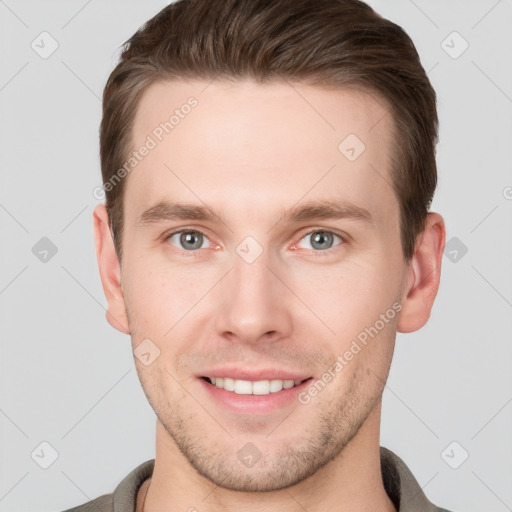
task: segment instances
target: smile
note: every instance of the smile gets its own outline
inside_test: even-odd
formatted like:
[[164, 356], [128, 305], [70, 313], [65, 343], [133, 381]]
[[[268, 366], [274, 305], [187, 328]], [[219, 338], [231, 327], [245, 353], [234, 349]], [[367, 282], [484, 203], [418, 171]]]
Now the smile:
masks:
[[207, 381], [216, 387], [242, 395], [267, 395], [274, 393], [300, 385], [305, 380], [282, 380], [278, 379], [253, 381], [247, 380], [235, 379], [227, 377], [202, 377]]

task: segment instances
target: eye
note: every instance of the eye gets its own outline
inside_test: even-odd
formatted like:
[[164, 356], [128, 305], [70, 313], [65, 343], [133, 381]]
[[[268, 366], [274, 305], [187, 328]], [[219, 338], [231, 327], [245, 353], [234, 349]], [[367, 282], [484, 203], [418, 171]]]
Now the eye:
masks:
[[[302, 248], [318, 250], [322, 251], [327, 250], [332, 248], [334, 239], [338, 238], [342, 243], [343, 241], [342, 237], [334, 233], [329, 231], [320, 230], [316, 230], [308, 233], [302, 238], [297, 245]], [[309, 240], [310, 247], [304, 247], [302, 244], [303, 240]]]
[[187, 231], [181, 231], [170, 234], [166, 239], [173, 245], [181, 249], [188, 251], [193, 251], [197, 249], [208, 248], [210, 244], [209, 239], [202, 233], [198, 231], [192, 230]]

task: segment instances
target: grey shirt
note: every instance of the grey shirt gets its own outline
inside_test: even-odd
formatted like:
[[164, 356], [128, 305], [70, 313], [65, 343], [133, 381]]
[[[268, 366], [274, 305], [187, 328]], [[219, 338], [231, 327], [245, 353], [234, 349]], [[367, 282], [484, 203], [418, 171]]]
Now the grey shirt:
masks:
[[[450, 512], [431, 503], [426, 496], [404, 461], [387, 448], [380, 447], [381, 467], [384, 486], [387, 493], [394, 504], [398, 512]], [[141, 464], [125, 477], [117, 487], [113, 493], [103, 495], [79, 506], [69, 509], [64, 512], [135, 512], [137, 494], [142, 483], [152, 475], [154, 466], [154, 458]]]

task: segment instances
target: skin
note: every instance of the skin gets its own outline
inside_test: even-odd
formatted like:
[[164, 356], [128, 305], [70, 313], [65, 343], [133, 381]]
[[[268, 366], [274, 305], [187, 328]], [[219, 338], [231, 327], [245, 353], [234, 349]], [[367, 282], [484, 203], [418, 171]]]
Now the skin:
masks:
[[[157, 82], [144, 93], [133, 128], [134, 149], [141, 145], [149, 134], [192, 95], [199, 103], [128, 175], [124, 198], [125, 227], [121, 265], [115, 252], [103, 203], [94, 210], [94, 233], [101, 279], [108, 304], [107, 319], [115, 328], [131, 336], [133, 349], [148, 338], [160, 349], [160, 356], [147, 366], [134, 358], [143, 389], [157, 416], [155, 470], [138, 494], [138, 511], [146, 492], [145, 511], [165, 510], [236, 511], [395, 511], [382, 483], [379, 453], [381, 398], [393, 354], [396, 332], [414, 332], [427, 323], [438, 288], [445, 233], [443, 217], [431, 211], [410, 263], [404, 261], [400, 242], [398, 202], [390, 185], [391, 120], [382, 98], [351, 90], [332, 90], [298, 83], [274, 82], [263, 85], [248, 81], [198, 81]], [[279, 367], [320, 378], [365, 327], [371, 326], [397, 301], [403, 308], [308, 404], [294, 403], [268, 414], [234, 414], [211, 399], [201, 386], [196, 374], [232, 362], [243, 368]], [[349, 201], [371, 212], [373, 224], [352, 219], [321, 219], [296, 222], [280, 221], [282, 210], [307, 201]], [[140, 226], [136, 221], [144, 211], [165, 199], [211, 206], [225, 221], [167, 220]], [[180, 243], [179, 234], [171, 239], [163, 236], [186, 228], [198, 230], [207, 237], [202, 248], [188, 251]], [[349, 161], [337, 147], [351, 132], [363, 141], [367, 149], [354, 161]], [[264, 250], [254, 262], [248, 263], [235, 250], [247, 236], [252, 236]], [[263, 455], [251, 468], [243, 465], [236, 453], [250, 441]], [[315, 228], [341, 235], [313, 247]]]

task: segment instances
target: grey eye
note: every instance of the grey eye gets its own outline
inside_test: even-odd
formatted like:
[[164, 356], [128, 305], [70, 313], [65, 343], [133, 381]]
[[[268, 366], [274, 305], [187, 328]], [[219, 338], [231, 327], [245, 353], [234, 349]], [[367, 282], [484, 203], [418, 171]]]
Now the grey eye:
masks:
[[208, 247], [208, 239], [201, 233], [197, 231], [183, 231], [181, 232], [177, 232], [170, 236], [168, 240], [174, 245], [181, 249], [192, 251], [197, 249], [206, 248]]
[[334, 238], [338, 238], [341, 242], [342, 241], [341, 237], [331, 232], [318, 230], [309, 233], [304, 236], [299, 243], [299, 247], [303, 240], [311, 239], [310, 247], [301, 247], [307, 249], [311, 248], [317, 250], [326, 250], [332, 248], [333, 244]]

